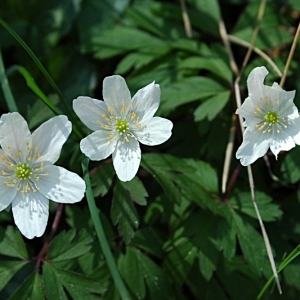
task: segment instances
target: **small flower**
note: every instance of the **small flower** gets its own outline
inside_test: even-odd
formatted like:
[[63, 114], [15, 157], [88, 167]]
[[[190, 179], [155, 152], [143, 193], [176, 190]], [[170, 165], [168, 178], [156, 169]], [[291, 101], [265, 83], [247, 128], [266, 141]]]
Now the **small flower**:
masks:
[[30, 239], [41, 236], [44, 232], [47, 224], [48, 216], [49, 199], [61, 203], [72, 203], [80, 201], [83, 198], [85, 190], [85, 183], [77, 174], [70, 172], [63, 168], [53, 165], [59, 157], [62, 146], [65, 142], [71, 131], [71, 125], [66, 116], [57, 116], [44, 123], [31, 134], [27, 124], [23, 117], [18, 113], [8, 113], [1, 116], [0, 135], [0, 144], [2, 149], [0, 149], [0, 212], [12, 203], [12, 210], [15, 223], [23, 235]]
[[114, 167], [120, 180], [125, 181], [129, 181], [134, 177], [138, 170], [141, 158], [141, 153], [139, 142], [143, 144], [152, 146], [161, 144], [170, 138], [173, 125], [171, 121], [158, 117], [153, 117], [158, 108], [160, 100], [160, 89], [158, 84], [152, 83], [141, 89], [140, 89], [132, 99], [124, 78], [118, 75], [104, 78], [103, 87], [103, 95], [104, 101], [94, 99], [87, 97], [79, 97], [73, 101], [73, 106], [74, 110], [84, 124], [95, 132], [83, 139], [80, 144], [81, 151], [92, 160], [101, 160], [106, 158], [112, 153]]
[[242, 165], [247, 166], [266, 154], [269, 147], [277, 159], [278, 153], [282, 150], [288, 151], [296, 145], [294, 144], [300, 144], [300, 120], [297, 108], [293, 103], [293, 99], [295, 95], [295, 91], [284, 91], [277, 83], [273, 83], [272, 87], [263, 85], [264, 79], [268, 73], [266, 67], [257, 67], [251, 71], [247, 81], [249, 96], [236, 112], [246, 119], [243, 124], [246, 128], [243, 138], [243, 142], [236, 154], [236, 158], [240, 160]]

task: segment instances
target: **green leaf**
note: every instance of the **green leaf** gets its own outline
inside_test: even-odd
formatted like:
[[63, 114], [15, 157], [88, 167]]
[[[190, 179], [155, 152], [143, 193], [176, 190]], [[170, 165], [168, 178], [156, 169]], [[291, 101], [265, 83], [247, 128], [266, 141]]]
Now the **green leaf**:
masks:
[[191, 173], [195, 170], [193, 167], [187, 165], [182, 159], [176, 158], [170, 155], [154, 154], [146, 154], [142, 156], [141, 166], [144, 168], [155, 177], [155, 179], [159, 182], [168, 198], [172, 201], [180, 202], [181, 197], [176, 186], [174, 182], [174, 175], [178, 179], [182, 173], [186, 174]]
[[185, 59], [181, 61], [179, 67], [183, 69], [184, 69], [207, 70], [227, 81], [230, 81], [232, 77], [232, 72], [229, 67], [223, 60], [212, 53], [210, 53], [209, 57], [208, 55], [204, 57], [192, 56]]
[[200, 121], [206, 118], [210, 121], [214, 119], [218, 113], [222, 110], [227, 103], [229, 99], [230, 93], [230, 91], [223, 91], [210, 97], [205, 100], [205, 102], [200, 105], [194, 112], [195, 121]]
[[42, 288], [42, 282], [41, 275], [37, 272], [33, 272], [22, 284], [16, 291], [9, 299], [12, 300], [27, 299], [36, 300], [40, 300], [45, 299], [44, 296]]
[[237, 234], [238, 240], [245, 258], [252, 270], [258, 275], [262, 273], [267, 277], [270, 277], [271, 273], [271, 266], [270, 266], [264, 241], [261, 235], [249, 224], [243, 221], [243, 219], [232, 210], [232, 215], [233, 225]]
[[148, 290], [150, 294], [151, 299], [161, 299], [162, 294], [166, 300], [171, 294], [171, 289], [167, 279], [165, 275], [159, 267], [149, 258], [137, 249], [130, 247], [126, 247], [126, 254], [119, 259], [121, 260], [119, 264], [120, 271], [127, 283], [131, 290], [133, 294], [138, 295], [145, 295], [145, 283], [147, 284]]
[[56, 268], [53, 268], [53, 271], [56, 277], [72, 297], [72, 299], [76, 300], [89, 299], [99, 299], [99, 295], [105, 292], [106, 288], [104, 288], [99, 280], [96, 280], [80, 274], [78, 273], [68, 271]]
[[18, 69], [18, 70], [20, 73], [25, 79], [29, 88], [53, 111], [54, 114], [59, 115], [61, 114], [60, 110], [56, 108], [56, 107], [48, 98], [37, 85], [34, 79], [29, 72], [25, 68], [20, 66]]
[[281, 171], [283, 172], [283, 176], [284, 180], [288, 182], [293, 184], [299, 181], [300, 179], [300, 148], [298, 147], [294, 147], [296, 148], [291, 149], [285, 156], [281, 166]]
[[[256, 191], [255, 193], [257, 205], [261, 216], [262, 220], [267, 222], [274, 221], [280, 217], [283, 214], [278, 205], [272, 203], [272, 198], [262, 192]], [[257, 217], [251, 198], [250, 192], [239, 192], [239, 193], [230, 198], [229, 201], [234, 208], [256, 219]]]
[[163, 253], [162, 248], [164, 241], [163, 237], [160, 234], [159, 230], [156, 230], [155, 227], [144, 227], [138, 230], [137, 230], [133, 238], [130, 243], [130, 246], [139, 248], [159, 258], [163, 258]]
[[[116, 26], [112, 29], [104, 31], [99, 35], [93, 37], [92, 39], [93, 49], [95, 49], [95, 56], [102, 59], [107, 58], [126, 53], [127, 52], [143, 48], [143, 51], [150, 53], [165, 53], [169, 47], [164, 41], [157, 38], [147, 33], [137, 29], [133, 28], [118, 26]], [[128, 41], [132, 41], [129, 44]]]
[[6, 255], [12, 257], [16, 257], [22, 259], [29, 259], [29, 257], [25, 244], [21, 235], [18, 230], [14, 227], [10, 226], [8, 226], [5, 233], [1, 227], [0, 232], [0, 254]]
[[68, 299], [64, 290], [62, 284], [61, 280], [57, 277], [55, 273], [54, 268], [52, 268], [50, 264], [46, 263], [44, 264], [43, 265], [43, 282], [44, 292], [47, 300], [48, 299], [53, 299], [68, 300]]
[[113, 178], [115, 177], [115, 171], [112, 164], [103, 164], [91, 177], [91, 182], [93, 190], [94, 197], [96, 197], [101, 196], [101, 197], [105, 196], [108, 192], [112, 185]]
[[126, 244], [130, 242], [134, 235], [134, 229], [138, 228], [139, 223], [139, 219], [138, 214], [131, 200], [128, 192], [118, 180], [114, 189], [113, 200], [111, 210], [111, 216], [113, 224], [118, 226], [119, 233], [123, 236]]
[[211, 96], [212, 96], [221, 92], [224, 92], [224, 87], [214, 80], [206, 77], [196, 76], [198, 77], [191, 77], [183, 79], [167, 87], [162, 90], [162, 97], [160, 110], [163, 112], [173, 110], [179, 106], [185, 104]]
[[137, 299], [144, 299], [146, 292], [146, 288], [142, 272], [141, 264], [137, 258], [137, 254], [134, 248], [130, 247], [126, 247], [126, 254], [121, 256], [118, 261], [118, 267], [120, 272], [131, 292]]
[[191, 242], [189, 238], [180, 238], [173, 243], [174, 244], [169, 245], [167, 254], [164, 259], [163, 264], [163, 268], [166, 269], [178, 286], [183, 285], [186, 281], [189, 275], [189, 273], [196, 259], [198, 254], [198, 250], [195, 246], [193, 242]]
[[88, 233], [83, 229], [78, 232], [74, 229], [67, 231], [68, 232], [63, 231], [58, 235], [54, 238], [49, 247], [47, 255], [47, 260], [55, 261], [56, 262], [65, 260], [69, 260], [80, 256], [86, 253], [90, 250], [91, 246], [92, 239]]
[[0, 290], [2, 290], [12, 277], [28, 262], [22, 261], [5, 261], [1, 260], [0, 263]]
[[[216, 231], [218, 227], [218, 217], [207, 211], [203, 210], [193, 214], [185, 221], [183, 225], [184, 229], [183, 236], [187, 237], [191, 243], [193, 245], [197, 248], [198, 252], [199, 264], [200, 271], [206, 280], [210, 280], [214, 271], [216, 270], [217, 264], [219, 257], [219, 252], [215, 246], [213, 242], [216, 236]], [[197, 227], [194, 225], [197, 224]]]
[[127, 190], [129, 194], [131, 199], [135, 202], [140, 205], [145, 205], [147, 204], [146, 197], [148, 197], [148, 194], [142, 182], [138, 177], [134, 177], [131, 181], [125, 182], [121, 182], [121, 185]]

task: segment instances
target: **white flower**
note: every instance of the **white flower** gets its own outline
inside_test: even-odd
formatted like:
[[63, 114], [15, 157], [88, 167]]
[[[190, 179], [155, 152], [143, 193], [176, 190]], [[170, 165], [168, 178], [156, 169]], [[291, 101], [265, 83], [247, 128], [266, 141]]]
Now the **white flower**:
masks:
[[152, 83], [141, 89], [140, 89], [132, 99], [124, 78], [118, 75], [104, 78], [103, 87], [103, 95], [104, 101], [94, 99], [87, 97], [79, 97], [73, 101], [73, 106], [74, 110], [84, 124], [95, 132], [83, 139], [80, 144], [81, 151], [92, 160], [101, 160], [106, 158], [112, 153], [114, 167], [120, 180], [125, 181], [131, 180], [135, 175], [139, 167], [141, 156], [140, 143], [151, 146], [161, 144], [170, 138], [173, 125], [171, 121], [158, 117], [153, 117], [158, 108], [160, 101], [160, 89], [158, 84]]
[[41, 236], [44, 232], [47, 224], [49, 200], [50, 199], [56, 202], [67, 203], [72, 203], [80, 201], [83, 198], [85, 190], [85, 183], [77, 174], [70, 172], [63, 168], [53, 165], [59, 157], [62, 146], [65, 142], [71, 131], [71, 125], [66, 116], [57, 116], [44, 123], [31, 134], [27, 124], [23, 117], [18, 113], [8, 113], [1, 116], [0, 135], [0, 155], [1, 159], [0, 166], [0, 212], [12, 203], [12, 210], [15, 223], [23, 235], [30, 239]]
[[296, 145], [294, 144], [300, 144], [300, 120], [297, 108], [293, 103], [293, 99], [295, 95], [295, 91], [284, 91], [277, 83], [273, 83], [272, 87], [263, 85], [264, 79], [268, 73], [266, 67], [257, 67], [251, 71], [247, 81], [249, 96], [236, 112], [246, 119], [243, 124], [246, 128], [243, 138], [243, 142], [236, 154], [237, 159], [240, 159], [242, 165], [247, 166], [266, 154], [269, 147], [277, 159], [278, 153], [282, 150], [288, 151]]

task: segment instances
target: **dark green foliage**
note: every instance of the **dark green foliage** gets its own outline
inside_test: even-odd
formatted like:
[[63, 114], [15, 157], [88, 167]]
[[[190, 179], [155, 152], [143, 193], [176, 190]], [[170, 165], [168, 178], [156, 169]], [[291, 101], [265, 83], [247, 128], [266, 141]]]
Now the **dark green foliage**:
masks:
[[[90, 162], [90, 174], [93, 193], [106, 236], [119, 270], [132, 299], [160, 300], [215, 299], [228, 300], [255, 299], [272, 273], [257, 216], [252, 203], [246, 170], [234, 157], [241, 140], [238, 123], [231, 121], [236, 109], [234, 87], [235, 77], [228, 51], [220, 34], [219, 23], [224, 21], [237, 65], [240, 70], [247, 48], [241, 42], [250, 42], [255, 28], [260, 1], [240, 0], [184, 0], [192, 29], [192, 37], [187, 37], [183, 22], [180, 1], [144, 0], [69, 0], [29, 1], [0, 0], [0, 17], [14, 29], [38, 57], [66, 98], [66, 105], [72, 110], [72, 100], [80, 96], [89, 96], [102, 100], [102, 82], [105, 76], [120, 74], [125, 78], [132, 94], [153, 81], [161, 87], [161, 102], [156, 115], [171, 119], [174, 125], [172, 137], [165, 144], [154, 147], [142, 146], [141, 166], [136, 177], [131, 182], [121, 182], [117, 177], [110, 157], [102, 161]], [[48, 240], [55, 217], [56, 204], [50, 206], [49, 222], [45, 235], [39, 239], [25, 240], [16, 228], [9, 208], [0, 212], [0, 299], [24, 300], [93, 299], [119, 300], [120, 296], [98, 241], [85, 197], [80, 203], [65, 205], [55, 235]], [[277, 161], [269, 154], [270, 170], [261, 158], [253, 166], [257, 205], [268, 234], [277, 266], [300, 244], [300, 150], [299, 146], [288, 152], [281, 152]], [[32, 130], [58, 112], [72, 117], [62, 103], [60, 98], [25, 51], [1, 25], [0, 30], [1, 50], [9, 83], [18, 108]], [[292, 1], [268, 1], [255, 44], [261, 50], [283, 71], [299, 18], [300, 3]], [[298, 257], [284, 267], [280, 277], [283, 288], [283, 299], [298, 299], [300, 290], [299, 263]], [[57, 163], [81, 175], [79, 137], [72, 133]], [[240, 82], [242, 101], [248, 96], [246, 80], [249, 73], [254, 67], [265, 65], [270, 73], [265, 84], [281, 81], [272, 67], [256, 53], [252, 53]], [[295, 101], [299, 108], [300, 98], [299, 43], [290, 67], [284, 89], [297, 91]], [[226, 191], [223, 195], [221, 189], [226, 149], [232, 128], [236, 129], [232, 141], [233, 145]], [[85, 137], [91, 131], [76, 118], [72, 125]], [[276, 286], [269, 286], [265, 299], [277, 299]], [[0, 93], [1, 114], [8, 111], [4, 96]], [[296, 248], [293, 259], [300, 253]]]

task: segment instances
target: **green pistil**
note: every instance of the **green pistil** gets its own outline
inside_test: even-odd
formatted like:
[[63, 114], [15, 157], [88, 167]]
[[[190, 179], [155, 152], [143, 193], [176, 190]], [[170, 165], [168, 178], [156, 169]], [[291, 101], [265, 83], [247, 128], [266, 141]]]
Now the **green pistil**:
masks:
[[272, 125], [273, 125], [277, 123], [278, 123], [279, 119], [279, 117], [277, 113], [273, 111], [268, 111], [266, 115], [264, 116], [264, 120], [268, 123]]
[[22, 180], [26, 180], [26, 179], [30, 178], [31, 174], [32, 174], [32, 170], [29, 166], [28, 164], [20, 163], [16, 166], [15, 170], [15, 174], [18, 178]]
[[115, 122], [115, 127], [117, 131], [121, 134], [126, 133], [129, 129], [129, 125], [127, 121], [128, 120], [121, 119], [117, 119], [116, 124]]

